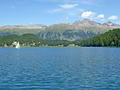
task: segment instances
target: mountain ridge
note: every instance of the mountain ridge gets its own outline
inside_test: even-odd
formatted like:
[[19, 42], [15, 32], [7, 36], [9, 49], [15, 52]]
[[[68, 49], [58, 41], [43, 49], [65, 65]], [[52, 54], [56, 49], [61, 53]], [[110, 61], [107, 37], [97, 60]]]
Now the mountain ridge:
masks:
[[106, 26], [111, 26], [118, 27], [116, 26], [120, 27], [120, 24], [117, 24], [110, 21], [102, 23], [98, 23], [98, 22], [87, 19], [83, 19], [85, 20], [79, 20], [72, 23], [68, 23], [58, 24], [53, 24], [49, 25], [41, 24], [35, 24], [21, 25], [6, 25], [0, 26], [0, 29], [4, 28], [2, 29], [7, 28], [22, 28], [35, 29], [35, 28], [38, 29], [44, 28], [52, 26], [55, 26], [58, 25], [56, 26], [61, 25], [71, 25], [69, 26], [74, 25], [80, 25], [87, 26], [92, 25], [90, 26], [94, 25], [92, 26], [99, 25], [103, 26], [101, 25]]
[[0, 32], [8, 32], [6, 33], [10, 32], [15, 34], [15, 33], [19, 35], [27, 34], [28, 33], [37, 35], [40, 39], [51, 40], [76, 40], [81, 39], [79, 40], [90, 38], [95, 36], [99, 34], [102, 34], [112, 29], [120, 28], [120, 25], [110, 22], [101, 23], [97, 23], [97, 22], [86, 19], [85, 19], [81, 21], [77, 21], [71, 24], [59, 24], [45, 25], [39, 24], [25, 25], [21, 25], [5, 26], [0, 26]]

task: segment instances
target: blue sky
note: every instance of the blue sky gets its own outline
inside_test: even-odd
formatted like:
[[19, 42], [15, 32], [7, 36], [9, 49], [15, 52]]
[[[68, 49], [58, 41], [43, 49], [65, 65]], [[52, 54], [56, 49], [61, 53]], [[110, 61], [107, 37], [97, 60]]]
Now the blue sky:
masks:
[[71, 23], [77, 20], [88, 19], [94, 20], [98, 22], [102, 22], [111, 21], [116, 23], [120, 23], [120, 0], [0, 0], [0, 25], [16, 25], [35, 24], [48, 24], [67, 23]]

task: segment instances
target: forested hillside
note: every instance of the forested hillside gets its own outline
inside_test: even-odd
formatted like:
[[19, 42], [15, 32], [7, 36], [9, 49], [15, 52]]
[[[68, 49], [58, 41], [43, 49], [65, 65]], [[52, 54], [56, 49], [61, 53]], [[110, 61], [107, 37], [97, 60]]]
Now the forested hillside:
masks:
[[114, 30], [109, 30], [109, 31], [105, 33], [92, 38], [90, 38], [86, 40], [80, 41], [79, 45], [84, 46], [114, 46], [119, 47], [120, 45], [120, 29], [112, 29]]

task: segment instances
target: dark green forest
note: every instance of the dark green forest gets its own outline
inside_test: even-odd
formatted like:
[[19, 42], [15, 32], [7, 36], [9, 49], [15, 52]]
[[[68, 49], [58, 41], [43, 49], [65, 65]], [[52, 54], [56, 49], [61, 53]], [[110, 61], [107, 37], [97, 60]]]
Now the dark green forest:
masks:
[[105, 33], [92, 38], [90, 38], [86, 40], [80, 41], [78, 41], [75, 43], [81, 46], [86, 46], [90, 47], [88, 46], [99, 47], [106, 47], [110, 46], [113, 47], [111, 46], [120, 47], [120, 29], [112, 29], [114, 30], [109, 30], [109, 31]]

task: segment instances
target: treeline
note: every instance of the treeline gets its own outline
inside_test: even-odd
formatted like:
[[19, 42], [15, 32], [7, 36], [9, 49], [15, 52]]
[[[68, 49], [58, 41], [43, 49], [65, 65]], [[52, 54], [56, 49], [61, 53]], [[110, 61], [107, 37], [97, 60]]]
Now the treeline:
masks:
[[35, 47], [39, 46], [43, 46], [45, 45], [52, 46], [56, 46], [61, 45], [66, 46], [70, 44], [70, 42], [65, 40], [44, 40], [37, 37], [36, 35], [32, 34], [25, 34], [20, 36], [18, 35], [13, 34], [15, 35], [7, 35], [3, 36], [5, 35], [0, 36], [0, 46], [3, 46], [8, 45], [6, 46], [11, 46], [13, 42], [19, 42], [21, 45], [26, 46], [37, 46]]
[[104, 47], [111, 46], [120, 47], [120, 29], [112, 29], [114, 30], [109, 30], [109, 31], [105, 33], [92, 38], [90, 38], [86, 40], [80, 41], [78, 41], [75, 43], [81, 46], [83, 46], [90, 47], [88, 46], [99, 47]]

